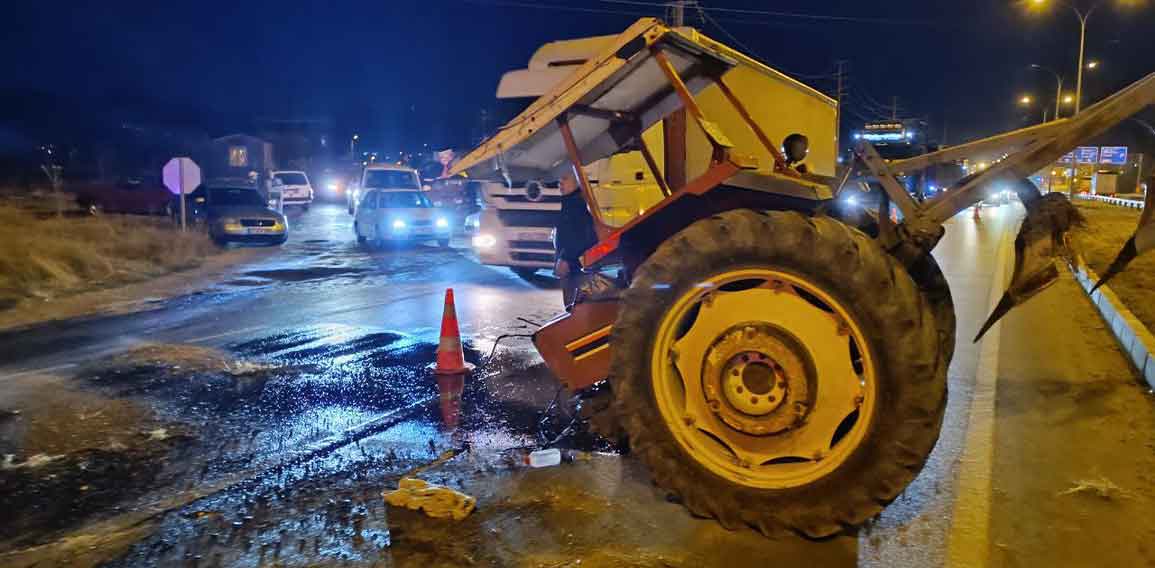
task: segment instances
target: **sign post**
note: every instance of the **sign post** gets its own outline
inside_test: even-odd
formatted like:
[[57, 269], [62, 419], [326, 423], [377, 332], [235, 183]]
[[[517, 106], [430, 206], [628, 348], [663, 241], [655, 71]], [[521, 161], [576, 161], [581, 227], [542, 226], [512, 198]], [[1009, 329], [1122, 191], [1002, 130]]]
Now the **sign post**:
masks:
[[185, 196], [195, 190], [201, 184], [201, 171], [198, 165], [191, 159], [187, 157], [174, 157], [167, 162], [163, 169], [163, 180], [166, 187], [174, 194], [179, 196], [180, 204], [180, 224], [182, 232], [186, 230], [187, 223], [186, 202]]

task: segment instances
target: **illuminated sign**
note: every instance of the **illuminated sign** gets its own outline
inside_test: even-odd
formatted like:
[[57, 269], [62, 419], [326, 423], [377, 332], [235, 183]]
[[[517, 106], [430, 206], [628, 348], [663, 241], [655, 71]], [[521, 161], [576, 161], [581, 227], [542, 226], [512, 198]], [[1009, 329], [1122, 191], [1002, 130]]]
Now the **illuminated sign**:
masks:
[[1102, 147], [1100, 154], [1100, 163], [1114, 165], [1126, 165], [1128, 158], [1128, 147]]
[[1074, 152], [1070, 152], [1059, 159], [1059, 163], [1069, 164], [1073, 162], [1074, 156]]
[[901, 133], [904, 129], [904, 125], [900, 122], [874, 122], [865, 124], [865, 129], [868, 131], [884, 131]]
[[905, 140], [909, 137], [901, 132], [894, 133], [890, 132], [884, 133], [872, 133], [868, 132], [861, 135], [861, 138], [868, 141], [901, 141]]
[[1098, 163], [1099, 159], [1099, 147], [1078, 147], [1075, 151], [1075, 158], [1078, 163], [1087, 163], [1091, 164]]

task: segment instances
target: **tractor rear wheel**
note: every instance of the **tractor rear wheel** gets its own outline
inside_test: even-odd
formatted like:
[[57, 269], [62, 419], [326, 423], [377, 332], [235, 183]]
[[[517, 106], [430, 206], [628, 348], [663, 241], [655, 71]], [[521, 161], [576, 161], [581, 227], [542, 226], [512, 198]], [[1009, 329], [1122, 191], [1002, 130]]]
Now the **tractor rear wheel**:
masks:
[[636, 272], [612, 335], [614, 411], [628, 435], [632, 449], [647, 464], [659, 485], [677, 494], [694, 514], [715, 518], [730, 529], [748, 525], [768, 535], [788, 528], [816, 538], [829, 536], [874, 517], [910, 483], [924, 464], [937, 439], [946, 400], [946, 369], [931, 304], [901, 265], [864, 234], [830, 218], [810, 218], [797, 213], [736, 210], [699, 221], [665, 241]]

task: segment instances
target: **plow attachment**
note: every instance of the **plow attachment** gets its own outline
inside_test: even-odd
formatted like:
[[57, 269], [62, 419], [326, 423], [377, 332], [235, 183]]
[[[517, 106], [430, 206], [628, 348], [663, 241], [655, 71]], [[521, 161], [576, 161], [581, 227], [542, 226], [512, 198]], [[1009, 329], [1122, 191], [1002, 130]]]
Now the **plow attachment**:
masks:
[[1125, 269], [1128, 264], [1138, 256], [1155, 248], [1155, 226], [1153, 210], [1155, 206], [1155, 197], [1149, 190], [1145, 197], [1145, 204], [1136, 231], [1133, 236], [1128, 239], [1115, 259], [1092, 289], [1092, 292], [1104, 284]]
[[[1083, 223], [1081, 217], [1065, 195], [1054, 193], [1043, 196], [1026, 177], [1053, 164], [1084, 141], [1101, 133], [1155, 102], [1155, 77], [1153, 73], [1073, 117], [1007, 133], [904, 160], [885, 162], [868, 143], [860, 143], [856, 150], [856, 167], [879, 182], [884, 192], [883, 205], [888, 210], [891, 202], [903, 213], [903, 223], [882, 233], [888, 236], [884, 245], [909, 266], [931, 251], [942, 234], [944, 223], [958, 213], [982, 201], [990, 184], [1003, 183], [1014, 187], [1027, 212], [1015, 242], [1016, 259], [1012, 280], [997, 306], [975, 337], [976, 342], [1003, 316], [1055, 282], [1060, 275], [1059, 262], [1073, 263], [1076, 255], [1071, 249], [1067, 231]], [[894, 176], [912, 174], [935, 165], [973, 156], [1007, 152], [1007, 156], [986, 170], [966, 177], [934, 198], [920, 203], [912, 198]], [[1150, 193], [1138, 228], [1096, 287], [1118, 274], [1138, 255], [1155, 248], [1155, 222], [1152, 218], [1152, 199]]]
[[1015, 241], [1015, 264], [1010, 284], [997, 305], [974, 338], [975, 343], [1000, 319], [1013, 308], [1023, 303], [1057, 281], [1060, 275], [1059, 262], [1073, 263], [1075, 256], [1071, 248], [1068, 236], [1070, 229], [1083, 224], [1081, 215], [1065, 196], [1056, 193], [1040, 196], [1031, 183], [1023, 179], [1018, 190], [1028, 210]]

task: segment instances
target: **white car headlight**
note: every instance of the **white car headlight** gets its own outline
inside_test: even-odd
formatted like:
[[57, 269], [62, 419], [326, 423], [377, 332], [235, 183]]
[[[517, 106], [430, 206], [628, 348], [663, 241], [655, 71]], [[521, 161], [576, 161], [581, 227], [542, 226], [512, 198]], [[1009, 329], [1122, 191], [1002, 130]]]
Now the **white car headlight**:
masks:
[[393, 229], [397, 230], [401, 230], [406, 228], [406, 224], [404, 220], [397, 219], [392, 222]]
[[447, 219], [443, 217], [436, 219], [435, 224], [436, 228], [449, 228], [449, 223]]

